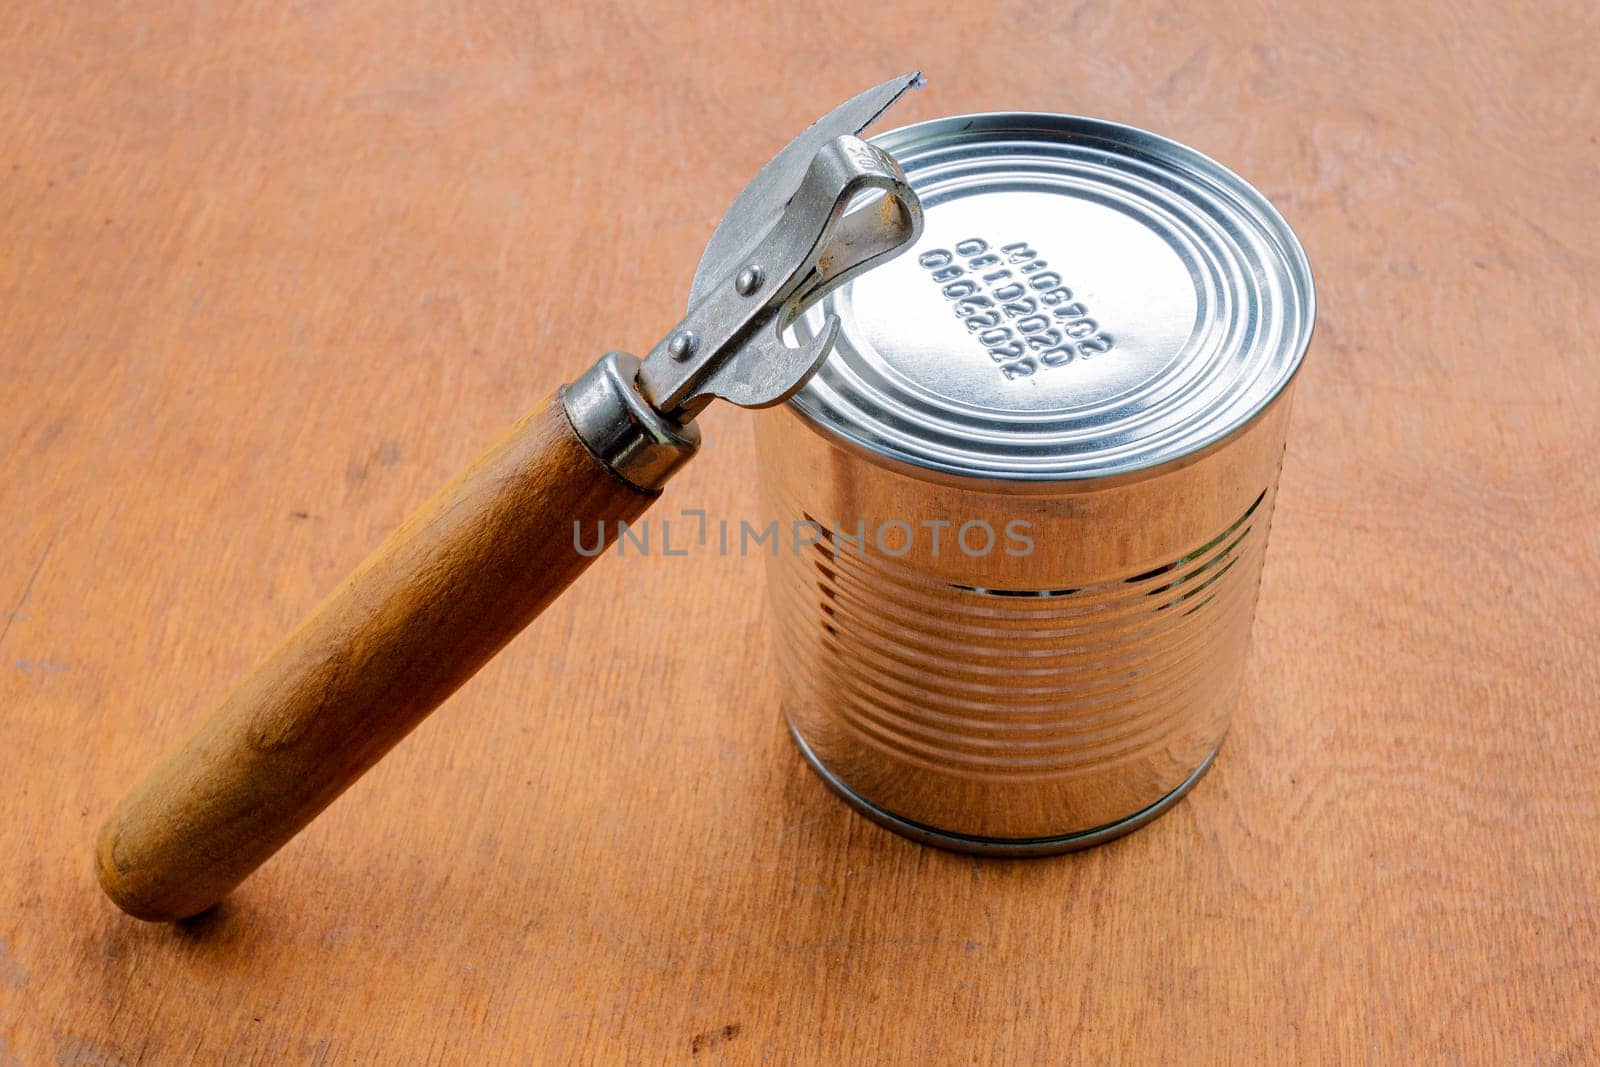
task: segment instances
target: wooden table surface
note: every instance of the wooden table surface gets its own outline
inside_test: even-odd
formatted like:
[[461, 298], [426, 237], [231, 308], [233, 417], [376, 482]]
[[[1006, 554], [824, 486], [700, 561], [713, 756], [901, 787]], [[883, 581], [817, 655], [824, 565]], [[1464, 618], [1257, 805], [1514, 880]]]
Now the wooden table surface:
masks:
[[[1577, 1062], [1600, 1054], [1600, 222], [1600, 24], [1592, 4], [1217, 4], [637, 5], [415, 2], [362, 5], [7, 5], [0, 26], [0, 852], [0, 1064], [710, 1061], [836, 1062]], [[1243, 173], [1279, 205], [1305, 240], [1319, 281], [1319, 335], [1300, 381], [1242, 706], [1214, 771], [1173, 813], [1117, 844], [1058, 860], [982, 862], [918, 847], [865, 823], [824, 790], [789, 743], [777, 708], [758, 558], [608, 559], [218, 911], [176, 928], [127, 920], [98, 894], [88, 861], [93, 828], [143, 765], [192, 727], [260, 655], [417, 503], [521, 413], [609, 347], [646, 348], [677, 317], [700, 246], [744, 179], [793, 132], [854, 90], [915, 65], [932, 80], [895, 118], [1014, 107], [1105, 115], [1183, 139]], [[756, 512], [749, 414], [729, 409], [706, 416], [707, 452], [673, 486], [674, 504], [736, 517]]]

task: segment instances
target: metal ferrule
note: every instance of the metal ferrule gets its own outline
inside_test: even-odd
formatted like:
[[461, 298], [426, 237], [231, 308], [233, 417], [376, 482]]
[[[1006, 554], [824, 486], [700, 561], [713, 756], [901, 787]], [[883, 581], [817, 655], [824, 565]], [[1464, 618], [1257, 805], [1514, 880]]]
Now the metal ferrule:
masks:
[[640, 361], [631, 354], [613, 351], [602, 358], [573, 383], [561, 389], [560, 402], [573, 429], [592, 454], [620, 478], [639, 490], [652, 492], [660, 489], [699, 449], [702, 437], [696, 425], [682, 425], [661, 415], [641, 396], [635, 384]]

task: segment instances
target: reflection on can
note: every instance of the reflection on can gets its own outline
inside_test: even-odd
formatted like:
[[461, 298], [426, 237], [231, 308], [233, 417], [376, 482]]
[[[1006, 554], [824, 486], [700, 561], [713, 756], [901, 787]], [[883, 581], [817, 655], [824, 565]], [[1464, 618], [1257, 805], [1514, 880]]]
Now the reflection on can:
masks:
[[1314, 298], [1304, 253], [1281, 216], [1242, 180], [1193, 150], [1125, 126], [1067, 116], [995, 114], [925, 122], [877, 138], [900, 160], [924, 204], [927, 227], [918, 247], [839, 290], [798, 325], [804, 336], [832, 313], [842, 320], [838, 347], [822, 370], [786, 408], [756, 418], [763, 491], [769, 514], [817, 531], [770, 559], [770, 586], [783, 706], [803, 752], [828, 783], [870, 817], [925, 842], [974, 851], [1035, 854], [1085, 846], [1132, 829], [1170, 805], [1209, 766], [1237, 701], [1285, 437], [1292, 381], [1310, 338]]

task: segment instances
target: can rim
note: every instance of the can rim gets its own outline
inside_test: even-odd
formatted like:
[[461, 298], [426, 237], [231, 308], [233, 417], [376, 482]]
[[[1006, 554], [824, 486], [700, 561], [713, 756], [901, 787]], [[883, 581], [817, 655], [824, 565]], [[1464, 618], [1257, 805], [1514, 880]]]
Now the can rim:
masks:
[[1052, 477], [989, 474], [982, 472], [959, 472], [875, 449], [869, 445], [819, 422], [790, 402], [780, 405], [808, 431], [817, 434], [830, 444], [886, 470], [934, 484], [971, 491], [1045, 497], [1077, 492], [1097, 491], [1146, 481], [1188, 468], [1231, 446], [1235, 440], [1247, 435], [1282, 403], [1291, 402], [1298, 365], [1285, 379], [1282, 386], [1234, 426], [1180, 454], [1156, 461], [1098, 473], [1075, 473]]
[[1092, 470], [1014, 470], [1000, 473], [975, 469], [962, 469], [904, 450], [880, 448], [847, 432], [840, 424], [817, 417], [805, 408], [806, 389], [784, 404], [804, 424], [830, 441], [875, 463], [928, 481], [994, 490], [1038, 491], [1082, 485], [1102, 486], [1156, 476], [1194, 463], [1249, 429], [1290, 390], [1300, 372], [1316, 327], [1316, 289], [1303, 242], [1280, 210], [1250, 182], [1209, 155], [1169, 137], [1109, 119], [1046, 111], [989, 111], [947, 116], [908, 124], [874, 135], [871, 140], [893, 153], [896, 141], [911, 137], [924, 144], [955, 126], [984, 124], [993, 131], [1015, 127], [1017, 132], [1071, 132], [1077, 140], [1091, 140], [1176, 161], [1191, 173], [1208, 179], [1217, 191], [1229, 195], [1261, 223], [1264, 234], [1270, 237], [1299, 305], [1300, 321], [1292, 341], [1282, 347], [1291, 354], [1272, 388], [1229, 420], [1220, 420], [1177, 455], [1140, 457]]

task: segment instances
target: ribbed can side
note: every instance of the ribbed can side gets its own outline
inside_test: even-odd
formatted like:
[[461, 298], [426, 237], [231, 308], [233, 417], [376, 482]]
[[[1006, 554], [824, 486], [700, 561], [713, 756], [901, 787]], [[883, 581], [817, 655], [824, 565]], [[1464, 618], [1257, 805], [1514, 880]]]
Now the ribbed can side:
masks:
[[[834, 441], [793, 417], [763, 419], [757, 434], [767, 514], [820, 531], [813, 544], [787, 545], [768, 560], [773, 638], [785, 714], [812, 758], [851, 793], [885, 813], [946, 835], [1016, 841], [1079, 835], [1131, 818], [1184, 784], [1219, 746], [1238, 698], [1273, 507], [1288, 398], [1210, 456], [1131, 484], [1059, 487], [1025, 494], [933, 486]], [[879, 551], [871, 532], [882, 522], [986, 522], [998, 530], [1017, 515], [1028, 515], [1035, 551], [1025, 558], [928, 557], [925, 549], [894, 555]], [[869, 532], [861, 551], [848, 535], [862, 526]]]

